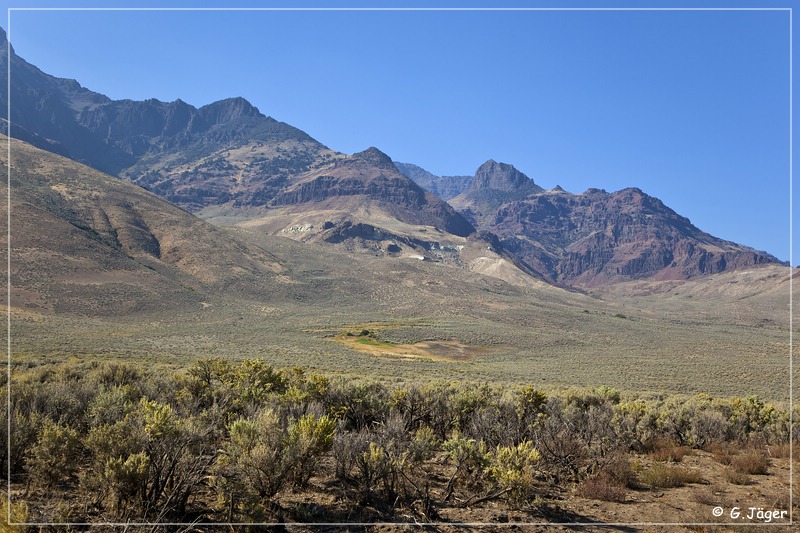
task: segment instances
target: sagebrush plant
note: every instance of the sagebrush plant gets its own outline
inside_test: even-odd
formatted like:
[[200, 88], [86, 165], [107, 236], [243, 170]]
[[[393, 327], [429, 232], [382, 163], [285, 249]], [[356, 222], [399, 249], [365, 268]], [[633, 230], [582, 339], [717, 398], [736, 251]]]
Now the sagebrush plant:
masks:
[[535, 480], [536, 468], [541, 459], [541, 455], [531, 441], [526, 440], [515, 446], [498, 446], [490, 455], [488, 472], [490, 477], [498, 484], [501, 489], [508, 491], [508, 497], [516, 505], [520, 505], [532, 497]]
[[[19, 524], [27, 522], [29, 518], [29, 507], [27, 503], [23, 501], [16, 501], [12, 500], [9, 507], [9, 499], [3, 496], [0, 500], [0, 533], [23, 533], [28, 530], [28, 526], [15, 525], [10, 524]], [[8, 519], [10, 516], [10, 522]]]
[[70, 477], [77, 469], [80, 450], [80, 442], [77, 430], [73, 428], [62, 426], [50, 420], [45, 420], [35, 445], [32, 449], [30, 457], [27, 462], [28, 471], [34, 480], [48, 486]]
[[306, 414], [289, 427], [286, 447], [288, 456], [286, 460], [290, 463], [292, 483], [299, 487], [305, 486], [315, 471], [317, 463], [322, 455], [331, 450], [336, 429], [336, 421], [326, 415], [318, 418], [310, 414]]
[[[289, 517], [342, 518], [326, 506], [355, 508], [365, 520], [413, 516], [417, 521], [436, 520], [443, 508], [490, 506], [500, 509], [526, 508], [546, 499], [548, 485], [557, 484], [591, 498], [624, 501], [630, 488], [678, 486], [703, 480], [700, 470], [664, 464], [654, 459], [676, 462], [696, 448], [708, 450], [726, 465], [727, 482], [754, 482], [788, 454], [788, 410], [755, 397], [725, 398], [625, 394], [606, 387], [549, 392], [530, 386], [518, 387], [465, 382], [382, 383], [321, 376], [300, 368], [276, 368], [264, 360], [232, 361], [216, 358], [200, 360], [176, 374], [119, 363], [79, 362], [34, 366], [15, 377], [8, 424], [0, 424], [0, 433], [10, 426], [11, 456], [0, 446], [4, 466], [11, 469], [13, 489], [26, 487], [36, 519], [92, 520], [98, 516], [113, 520], [183, 521], [201, 518], [212, 521], [272, 521]], [[300, 505], [296, 493], [318, 494], [322, 490], [337, 503]], [[83, 502], [78, 506], [32, 505], [46, 501]]]

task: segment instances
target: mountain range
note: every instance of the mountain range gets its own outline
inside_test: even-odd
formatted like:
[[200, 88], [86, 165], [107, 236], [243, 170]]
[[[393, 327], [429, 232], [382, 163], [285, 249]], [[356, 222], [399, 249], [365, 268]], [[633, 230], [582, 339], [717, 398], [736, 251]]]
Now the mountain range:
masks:
[[[236, 225], [256, 231], [388, 258], [412, 257], [482, 272], [501, 270], [566, 287], [591, 288], [636, 279], [684, 279], [781, 262], [769, 254], [710, 236], [655, 198], [634, 187], [611, 193], [596, 188], [575, 195], [558, 188], [547, 191], [511, 165], [491, 160], [480, 166], [473, 176], [438, 177], [413, 164], [394, 162], [376, 147], [351, 155], [335, 152], [297, 128], [268, 117], [243, 98], [229, 98], [197, 108], [178, 99], [174, 102], [114, 100], [85, 88], [76, 81], [50, 76], [16, 55], [3, 32], [0, 38], [0, 84], [7, 85], [7, 55], [11, 61], [10, 95], [0, 95], [0, 108], [4, 114], [11, 97], [11, 136], [145, 188], [178, 207], [220, 225]], [[104, 215], [107, 222], [97, 233], [99, 241], [113, 250], [127, 250], [159, 259], [160, 239], [138, 231], [151, 226], [146, 220], [127, 221], [136, 231], [119, 230], [113, 216]], [[492, 253], [491, 268], [481, 259], [480, 249]], [[195, 217], [173, 226], [197, 226]], [[79, 217], [69, 223], [78, 228], [87, 221]], [[132, 206], [138, 196], [129, 192]]]

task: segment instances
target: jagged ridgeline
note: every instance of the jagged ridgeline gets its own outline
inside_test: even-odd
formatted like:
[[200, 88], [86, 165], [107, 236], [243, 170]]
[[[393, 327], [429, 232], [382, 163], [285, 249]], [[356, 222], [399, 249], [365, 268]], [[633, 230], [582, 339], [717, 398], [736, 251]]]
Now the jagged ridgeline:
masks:
[[[657, 199], [636, 188], [628, 188], [612, 193], [592, 188], [580, 194], [572, 194], [559, 187], [546, 191], [512, 166], [490, 160], [479, 167], [474, 176], [449, 202], [477, 228], [498, 235], [502, 248], [550, 282], [587, 287], [596, 287], [633, 279], [676, 280], [782, 262], [770, 254], [717, 238], [702, 231]], [[417, 168], [408, 174], [433, 188], [438, 182]]]
[[[609, 194], [596, 188], [577, 195], [558, 189], [547, 192], [511, 165], [489, 160], [471, 176], [438, 177], [413, 164], [394, 163], [376, 148], [350, 156], [334, 152], [295, 127], [266, 116], [243, 98], [230, 98], [197, 108], [178, 99], [174, 102], [115, 100], [80, 86], [77, 81], [52, 77], [17, 56], [11, 49], [13, 136], [138, 184], [179, 206], [220, 223], [248, 223], [265, 231], [297, 237], [298, 228], [311, 229], [314, 241], [340, 244], [344, 239], [351, 250], [397, 250], [399, 241], [409, 243], [408, 252], [432, 259], [430, 250], [454, 245], [451, 237], [466, 237], [480, 230], [480, 239], [526, 274], [561, 285], [593, 287], [634, 279], [682, 279], [779, 262], [774, 256], [706, 234], [658, 200], [635, 188]], [[0, 38], [0, 83], [5, 84], [8, 44], [4, 33]], [[403, 225], [428, 226], [443, 233], [432, 240]], [[327, 210], [330, 220], [319, 214]], [[0, 108], [6, 110], [4, 95]]]

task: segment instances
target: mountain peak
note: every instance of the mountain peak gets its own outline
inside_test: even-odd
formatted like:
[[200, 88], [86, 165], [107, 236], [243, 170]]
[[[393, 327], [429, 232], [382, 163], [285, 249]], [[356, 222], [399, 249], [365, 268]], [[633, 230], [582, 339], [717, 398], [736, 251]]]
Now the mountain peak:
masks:
[[541, 192], [542, 189], [538, 186], [529, 178], [510, 164], [498, 162], [491, 159], [483, 164], [478, 168], [472, 181], [469, 186], [469, 190], [492, 189], [507, 192], [527, 191], [532, 192]]
[[375, 147], [370, 147], [362, 152], [360, 152], [353, 154], [352, 158], [364, 161], [380, 168], [396, 168], [390, 157]]
[[199, 109], [200, 114], [211, 123], [217, 124], [235, 121], [244, 118], [254, 118], [263, 117], [259, 110], [243, 97], [234, 97], [217, 101], [204, 106]]

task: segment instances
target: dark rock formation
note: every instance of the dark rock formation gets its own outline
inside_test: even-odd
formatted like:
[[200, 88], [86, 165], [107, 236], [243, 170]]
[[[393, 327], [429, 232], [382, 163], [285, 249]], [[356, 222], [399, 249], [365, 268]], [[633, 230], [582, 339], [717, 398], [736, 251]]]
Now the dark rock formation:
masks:
[[481, 230], [486, 230], [498, 235], [504, 249], [547, 280], [560, 284], [592, 286], [640, 278], [669, 279], [685, 279], [728, 270], [778, 262], [775, 257], [704, 233], [658, 200], [633, 187], [612, 193], [594, 187], [579, 195], [569, 194], [559, 187], [546, 192], [512, 167], [491, 161], [481, 166], [467, 191], [450, 202]]
[[425, 190], [398, 171], [387, 155], [374, 147], [349, 157], [337, 160], [330, 166], [299, 177], [296, 184], [277, 194], [269, 204], [273, 206], [297, 205], [313, 202], [327, 202], [326, 208], [336, 209], [338, 203], [345, 212], [349, 207], [340, 203], [350, 197], [363, 196], [367, 202], [403, 222], [416, 225], [429, 225], [459, 236], [467, 236], [475, 229], [448, 204]]
[[416, 165], [405, 163], [394, 162], [396, 168], [403, 174], [411, 179], [426, 190], [444, 200], [449, 200], [464, 192], [472, 179], [472, 176], [437, 176]]

